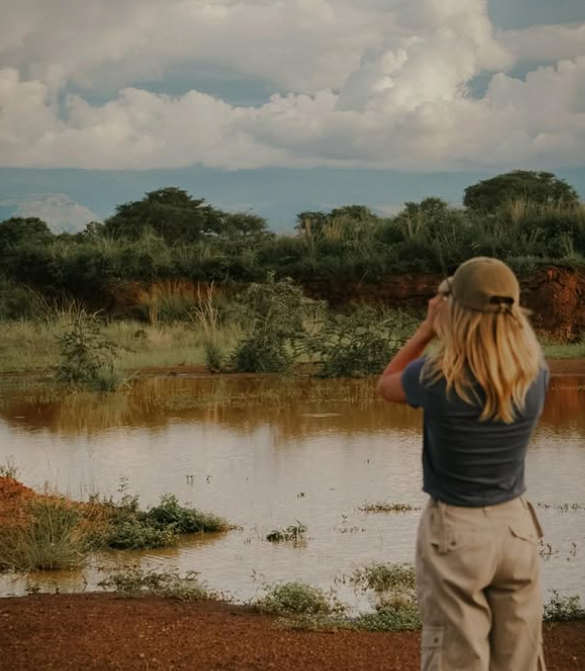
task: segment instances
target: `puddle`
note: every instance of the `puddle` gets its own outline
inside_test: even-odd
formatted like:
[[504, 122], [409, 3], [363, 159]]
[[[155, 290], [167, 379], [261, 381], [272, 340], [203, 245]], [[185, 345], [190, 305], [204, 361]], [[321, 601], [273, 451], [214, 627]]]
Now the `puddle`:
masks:
[[[419, 511], [369, 514], [358, 510], [363, 504], [384, 501], [423, 506], [427, 497], [420, 491], [421, 413], [407, 407], [387, 405], [374, 396], [372, 381], [327, 381], [300, 379], [182, 378], [138, 379], [128, 392], [107, 395], [83, 394], [67, 395], [48, 386], [30, 386], [21, 380], [0, 386], [0, 464], [12, 455], [24, 484], [40, 489], [46, 484], [79, 500], [93, 493], [116, 496], [121, 483], [146, 506], [157, 502], [162, 494], [174, 493], [180, 501], [221, 515], [242, 528], [222, 536], [186, 538], [177, 549], [109, 554], [98, 557], [98, 563], [115, 564], [139, 562], [149, 567], [197, 571], [211, 588], [229, 592], [236, 600], [252, 599], [264, 582], [300, 580], [329, 589], [337, 577], [369, 562], [412, 562]], [[527, 480], [530, 500], [554, 507], [537, 509], [554, 552], [542, 562], [545, 588], [585, 597], [585, 510], [561, 511], [553, 506], [566, 503], [585, 504], [585, 390], [580, 379], [554, 378], [543, 417], [527, 456]], [[92, 588], [104, 577], [94, 566], [81, 573], [34, 574], [26, 578], [0, 575], [0, 595], [23, 593], [28, 586], [48, 590], [73, 591]], [[308, 527], [306, 544], [269, 544], [264, 538], [273, 528], [295, 524], [297, 519]]]

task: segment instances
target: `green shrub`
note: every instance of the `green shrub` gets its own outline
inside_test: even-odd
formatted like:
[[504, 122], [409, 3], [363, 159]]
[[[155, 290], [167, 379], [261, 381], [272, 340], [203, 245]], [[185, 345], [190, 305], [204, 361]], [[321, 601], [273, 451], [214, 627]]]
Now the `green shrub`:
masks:
[[415, 571], [414, 566], [407, 564], [395, 564], [373, 563], [365, 567], [356, 569], [350, 578], [350, 582], [355, 586], [364, 590], [373, 590], [377, 595], [396, 590], [413, 594], [415, 587]]
[[411, 631], [421, 629], [422, 623], [419, 610], [414, 603], [391, 607], [388, 606], [378, 609], [373, 613], [363, 614], [353, 621], [353, 628], [360, 630], [382, 632]]
[[105, 338], [101, 331], [101, 326], [95, 314], [91, 315], [82, 310], [75, 315], [70, 328], [62, 335], [57, 338], [60, 346], [61, 360], [56, 370], [58, 379], [76, 388], [84, 387], [102, 390], [112, 391], [115, 384], [120, 384], [122, 377], [116, 372], [115, 365], [117, 357], [117, 346]]
[[151, 526], [136, 518], [130, 518], [111, 525], [105, 538], [105, 545], [112, 549], [150, 549], [166, 547], [177, 545], [179, 538], [176, 531], [172, 528], [160, 528]]
[[581, 604], [580, 597], [577, 595], [562, 597], [557, 591], [553, 590], [551, 599], [544, 605], [544, 620], [550, 622], [560, 622], [580, 620], [585, 620], [585, 609]]
[[233, 355], [233, 360], [236, 370], [243, 372], [284, 372], [289, 368], [295, 357], [295, 346], [305, 336], [304, 317], [315, 304], [304, 296], [302, 288], [294, 283], [290, 278], [276, 280], [274, 273], [269, 273], [266, 283], [252, 283], [241, 297], [242, 310], [240, 314], [240, 320], [247, 334], [239, 343]]
[[171, 528], [178, 534], [197, 533], [208, 533], [225, 531], [230, 528], [226, 520], [218, 516], [200, 511], [196, 509], [181, 506], [175, 496], [167, 494], [161, 497], [161, 503], [140, 516], [141, 522], [154, 527]]
[[268, 587], [265, 595], [254, 604], [261, 612], [278, 615], [327, 615], [340, 607], [332, 605], [328, 597], [322, 590], [303, 583], [295, 582], [289, 582], [284, 584]]
[[348, 377], [363, 377], [380, 373], [413, 331], [416, 323], [414, 319], [403, 313], [381, 311], [373, 307], [360, 307], [355, 309], [348, 315], [331, 313], [327, 314], [319, 330], [305, 341], [303, 348], [306, 353], [318, 362], [320, 376], [325, 378]]
[[125, 495], [119, 505], [110, 501], [106, 503], [109, 523], [103, 536], [97, 540], [97, 544], [114, 549], [140, 549], [166, 547], [178, 544], [180, 534], [220, 532], [228, 530], [231, 526], [223, 518], [188, 507], [181, 506], [174, 495], [162, 495], [160, 504], [146, 511], [140, 511], [137, 498]]

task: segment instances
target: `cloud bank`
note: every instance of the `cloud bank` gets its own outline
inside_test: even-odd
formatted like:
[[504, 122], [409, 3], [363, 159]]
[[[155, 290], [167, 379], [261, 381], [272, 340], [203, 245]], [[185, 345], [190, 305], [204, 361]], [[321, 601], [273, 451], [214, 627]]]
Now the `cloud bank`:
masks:
[[[0, 165], [13, 167], [168, 168], [199, 164], [231, 170], [272, 166], [299, 167], [331, 166], [389, 168], [418, 171], [525, 166], [569, 167], [583, 165], [585, 144], [585, 23], [507, 31], [494, 29], [482, 0], [97, 0], [89, 5], [68, 0], [22, 0], [16, 8], [0, 8]], [[267, 80], [280, 92], [260, 107], [239, 107], [194, 89], [179, 96], [149, 93], [137, 82], [164, 78], [169, 68], [220, 66], [249, 77]], [[515, 63], [525, 60], [554, 63], [536, 68], [522, 80], [509, 75]], [[482, 99], [470, 94], [472, 79], [485, 71], [492, 78]], [[90, 104], [87, 98], [92, 90], [110, 98], [103, 104]], [[73, 87], [84, 89], [83, 95], [70, 93]]]

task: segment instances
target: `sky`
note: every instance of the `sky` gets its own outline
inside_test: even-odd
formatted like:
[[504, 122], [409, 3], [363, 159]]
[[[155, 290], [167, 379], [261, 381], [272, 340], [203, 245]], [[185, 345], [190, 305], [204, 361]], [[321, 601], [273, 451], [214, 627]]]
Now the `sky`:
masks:
[[119, 203], [140, 198], [145, 191], [169, 185], [180, 186], [227, 210], [250, 210], [268, 217], [275, 227], [291, 226], [298, 211], [363, 203], [382, 213], [394, 213], [403, 202], [433, 195], [458, 203], [466, 186], [486, 177], [515, 168], [551, 170], [569, 180], [585, 198], [585, 3], [581, 0], [138, 0], [50, 0], [4, 0], [0, 5], [0, 215], [42, 216], [57, 230], [80, 230], [89, 220], [107, 217]]

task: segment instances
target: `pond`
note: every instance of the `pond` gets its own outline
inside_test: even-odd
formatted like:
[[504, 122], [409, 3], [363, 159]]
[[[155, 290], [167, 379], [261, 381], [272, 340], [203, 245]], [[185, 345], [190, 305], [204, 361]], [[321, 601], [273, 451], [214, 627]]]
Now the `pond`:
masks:
[[[424, 506], [427, 497], [421, 491], [421, 413], [404, 406], [389, 406], [374, 396], [372, 380], [321, 381], [303, 378], [205, 377], [174, 376], [135, 380], [128, 390], [112, 394], [68, 394], [45, 384], [16, 379], [3, 381], [0, 390], [0, 464], [12, 456], [24, 484], [37, 488], [48, 486], [79, 500], [94, 494], [120, 496], [120, 490], [138, 495], [143, 506], [155, 504], [164, 493], [174, 493], [180, 501], [222, 515], [240, 528], [222, 535], [185, 538], [177, 549], [108, 553], [98, 556], [84, 572], [0, 576], [0, 595], [19, 594], [31, 589], [70, 591], [92, 588], [103, 576], [96, 566], [136, 563], [163, 570], [195, 570], [209, 587], [229, 593], [232, 599], [242, 601], [254, 597], [265, 583], [298, 580], [329, 589], [337, 579], [370, 562], [412, 562], [419, 511], [369, 514], [360, 510], [365, 503], [390, 502]], [[544, 589], [585, 596], [585, 379], [554, 377], [544, 413], [527, 456], [528, 496], [535, 503], [546, 534], [543, 556]], [[273, 529], [298, 522], [307, 525], [307, 539], [299, 544], [266, 542], [265, 535]], [[565, 511], [561, 504], [579, 504]]]

